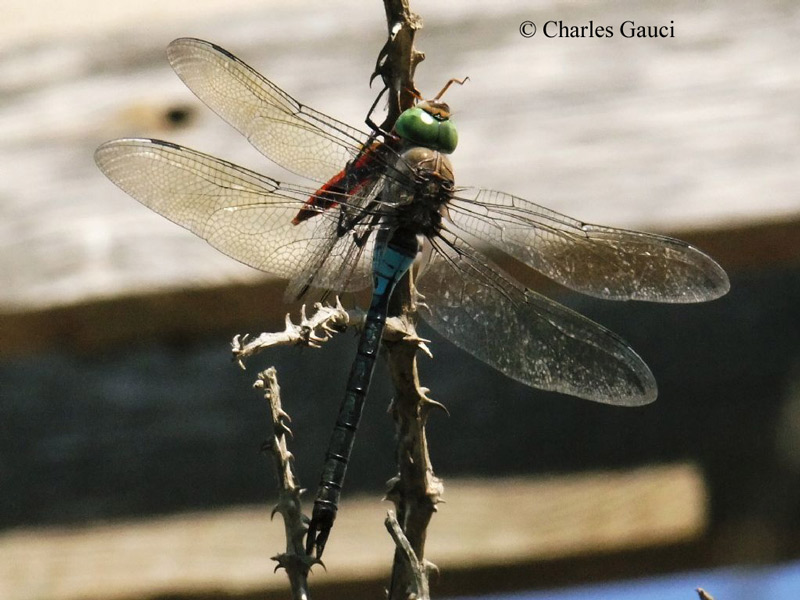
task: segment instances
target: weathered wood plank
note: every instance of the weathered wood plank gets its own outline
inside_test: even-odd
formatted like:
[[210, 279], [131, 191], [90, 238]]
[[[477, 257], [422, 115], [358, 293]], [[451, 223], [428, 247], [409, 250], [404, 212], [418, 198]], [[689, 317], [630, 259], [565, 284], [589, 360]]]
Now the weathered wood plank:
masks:
[[[691, 465], [677, 465], [623, 472], [607, 472], [539, 479], [455, 480], [447, 484], [446, 500], [433, 520], [426, 555], [444, 570], [471, 569], [610, 553], [697, 540], [705, 528], [706, 493], [701, 474]], [[130, 599], [172, 594], [176, 597], [234, 597], [287, 589], [284, 573], [273, 574], [274, 563], [268, 558], [283, 549], [283, 528], [278, 519], [270, 523], [268, 506], [254, 506], [79, 528], [26, 529], [0, 534], [0, 597], [6, 600], [40, 597], [52, 600]], [[317, 590], [345, 582], [362, 585], [388, 579], [392, 544], [382, 524], [388, 505], [373, 497], [345, 500], [325, 559], [327, 570], [312, 574]]]
[[[429, 93], [451, 76], [469, 74], [471, 83], [449, 93], [463, 139], [455, 158], [459, 182], [506, 189], [585, 220], [671, 232], [696, 228], [717, 230], [800, 214], [797, 186], [800, 169], [800, 70], [796, 62], [800, 41], [794, 33], [798, 8], [794, 2], [748, 3], [743, 0], [700, 6], [693, 2], [614, 3], [599, 10], [591, 3], [493, 2], [489, 5], [420, 0], [413, 5], [427, 22], [419, 43], [429, 56], [418, 71], [418, 86]], [[222, 13], [210, 2], [189, 10], [177, 1], [103, 5], [97, 26], [52, 18], [55, 2], [13, 3], [16, 11], [35, 10], [44, 17], [38, 25], [19, 18], [27, 37], [2, 35], [0, 66], [0, 282], [0, 310], [6, 313], [186, 287], [215, 286], [259, 280], [260, 275], [221, 256], [201, 242], [136, 204], [104, 179], [92, 164], [92, 150], [104, 139], [127, 135], [159, 136], [196, 147], [277, 176], [282, 172], [259, 158], [238, 135], [198, 103], [171, 72], [162, 53], [169, 40], [180, 35], [204, 36], [224, 45], [305, 102], [358, 125], [375, 94], [366, 83], [385, 32], [380, 3], [318, 1], [302, 6], [241, 0]], [[627, 18], [646, 24], [674, 22], [674, 40], [521, 38], [517, 28], [523, 19], [607, 24], [616, 27]], [[175, 106], [189, 108], [194, 116], [179, 127], [163, 118]]]

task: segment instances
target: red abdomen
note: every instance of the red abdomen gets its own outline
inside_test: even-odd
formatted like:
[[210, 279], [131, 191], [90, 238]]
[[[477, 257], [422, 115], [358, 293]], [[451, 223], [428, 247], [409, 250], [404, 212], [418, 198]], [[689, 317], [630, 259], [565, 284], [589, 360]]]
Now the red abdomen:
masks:
[[344, 169], [335, 175], [312, 195], [308, 199], [291, 222], [296, 225], [311, 218], [320, 212], [336, 206], [344, 199], [356, 193], [375, 178], [378, 174], [376, 158], [381, 154], [385, 144], [375, 141], [352, 162], [347, 165]]

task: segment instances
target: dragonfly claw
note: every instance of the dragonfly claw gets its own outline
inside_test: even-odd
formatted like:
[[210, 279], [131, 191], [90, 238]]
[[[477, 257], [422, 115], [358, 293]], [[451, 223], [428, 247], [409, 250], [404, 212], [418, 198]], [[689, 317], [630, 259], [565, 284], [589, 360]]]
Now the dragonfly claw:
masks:
[[306, 551], [307, 555], [320, 559], [324, 550], [330, 531], [330, 526], [326, 526], [312, 519], [309, 526], [306, 543]]
[[331, 511], [329, 507], [322, 506], [315, 504], [308, 530], [306, 541], [306, 553], [310, 556], [314, 556], [318, 561], [321, 557], [328, 539], [336, 515], [336, 511]]

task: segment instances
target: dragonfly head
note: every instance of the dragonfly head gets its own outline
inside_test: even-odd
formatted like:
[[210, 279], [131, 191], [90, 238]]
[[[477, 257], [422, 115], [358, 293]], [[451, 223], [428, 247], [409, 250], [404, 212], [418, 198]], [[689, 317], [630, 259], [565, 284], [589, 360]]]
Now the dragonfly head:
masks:
[[452, 153], [456, 148], [458, 140], [457, 131], [454, 124], [450, 119], [450, 107], [444, 102], [440, 101], [441, 97], [453, 83], [463, 84], [468, 78], [460, 80], [450, 79], [433, 100], [423, 100], [413, 107], [403, 112], [398, 118], [395, 125], [395, 131], [403, 139], [414, 144], [430, 148], [446, 154]]
[[403, 112], [398, 118], [395, 124], [395, 130], [401, 138], [414, 144], [427, 147], [446, 154], [452, 153], [457, 146], [458, 138], [456, 127], [450, 119], [450, 109], [446, 103], [433, 100], [420, 102], [415, 106]]

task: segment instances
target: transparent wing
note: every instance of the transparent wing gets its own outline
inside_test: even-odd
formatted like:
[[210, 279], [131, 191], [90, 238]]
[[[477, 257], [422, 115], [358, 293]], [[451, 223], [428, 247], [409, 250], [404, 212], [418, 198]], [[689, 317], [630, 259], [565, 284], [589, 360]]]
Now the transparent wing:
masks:
[[656, 399], [657, 389], [652, 373], [639, 356], [617, 335], [575, 312], [520, 286], [462, 240], [445, 233], [445, 238], [434, 240], [435, 250], [416, 283], [427, 307], [420, 312], [430, 325], [458, 346], [517, 381], [537, 388], [564, 393], [607, 404], [631, 406], [646, 404]]
[[[383, 211], [379, 200], [384, 183], [383, 177], [378, 177], [359, 189], [357, 194], [347, 196], [347, 212], [351, 217], [356, 213], [360, 214], [365, 221], [353, 227], [347, 236], [338, 237], [334, 234], [330, 236], [331, 243], [323, 244], [307, 259], [304, 271], [291, 282], [286, 291], [286, 298], [295, 299], [302, 297], [308, 288], [313, 288], [340, 291], [352, 291], [365, 288], [372, 284], [372, 262], [375, 237], [374, 232], [390, 221], [389, 213]], [[354, 240], [370, 234], [374, 234], [365, 243], [355, 243]], [[377, 216], [382, 217], [376, 222], [367, 222]], [[334, 220], [334, 216], [327, 214], [328, 219]]]
[[301, 104], [243, 62], [225, 50], [211, 43], [191, 38], [180, 38], [169, 44], [167, 51], [168, 60], [177, 74], [199, 99], [240, 132], [265, 156], [290, 171], [318, 182], [326, 182], [343, 168], [356, 155], [370, 136], [350, 126]]
[[706, 254], [686, 243], [670, 237], [583, 223], [521, 198], [492, 190], [465, 188], [450, 203], [449, 215], [456, 233], [467, 233], [498, 248], [568, 288], [605, 299], [624, 300], [628, 299], [679, 303], [706, 301], [724, 295], [729, 289], [729, 281], [723, 269]]
[[360, 289], [370, 284], [371, 243], [354, 249], [353, 234], [365, 234], [364, 225], [357, 226], [344, 235], [337, 233], [338, 216], [342, 210], [357, 210], [358, 207], [343, 206], [332, 208], [296, 225], [290, 222], [314, 191], [298, 186], [290, 186], [227, 162], [168, 142], [146, 139], [122, 139], [105, 143], [96, 150], [95, 159], [102, 172], [122, 189], [144, 205], [196, 234], [224, 253], [245, 264], [280, 277], [301, 280], [310, 285], [341, 291]]

